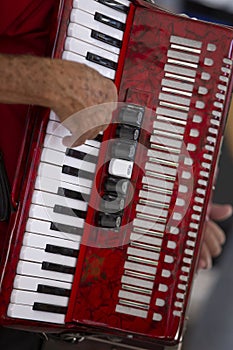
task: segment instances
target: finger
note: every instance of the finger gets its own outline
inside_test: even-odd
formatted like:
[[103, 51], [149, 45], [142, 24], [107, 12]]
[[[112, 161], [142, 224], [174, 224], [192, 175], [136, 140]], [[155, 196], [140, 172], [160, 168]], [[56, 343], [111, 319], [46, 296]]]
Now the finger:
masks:
[[[94, 134], [99, 132], [105, 128], [111, 122], [112, 116], [112, 112], [115, 105], [114, 103], [108, 103], [85, 109], [80, 111], [65, 119], [62, 124], [71, 131], [72, 135], [70, 139], [66, 138], [65, 143], [69, 140], [74, 144], [79, 143], [84, 140], [88, 138], [90, 134], [92, 138]], [[81, 141], [77, 141], [80, 139]]]
[[222, 250], [222, 244], [221, 242], [223, 241], [222, 237], [222, 233], [220, 229], [219, 229], [217, 225], [212, 225], [212, 223], [211, 221], [207, 223], [205, 230], [203, 241], [207, 247], [211, 256], [211, 257], [215, 257], [219, 256]]
[[206, 233], [207, 231], [209, 236], [210, 234], [216, 238], [216, 239], [221, 245], [225, 243], [225, 239], [226, 239], [224, 231], [220, 228], [218, 224], [216, 224], [213, 220], [209, 220], [206, 224]]
[[232, 206], [227, 204], [221, 205], [223, 204], [212, 204], [211, 207], [210, 213], [210, 217], [211, 219], [219, 221], [224, 220], [231, 216], [233, 211], [232, 208]]
[[100, 132], [105, 130], [107, 126], [107, 125], [100, 127], [96, 128], [93, 130], [91, 130], [80, 136], [79, 133], [80, 132], [74, 133], [70, 136], [68, 136], [63, 138], [63, 142], [64, 146], [70, 148], [79, 146], [83, 144], [87, 140], [91, 140], [97, 137]]
[[204, 242], [203, 241], [201, 248], [201, 250], [198, 263], [198, 269], [210, 269], [212, 266], [212, 260], [211, 255], [208, 248], [207, 244]]

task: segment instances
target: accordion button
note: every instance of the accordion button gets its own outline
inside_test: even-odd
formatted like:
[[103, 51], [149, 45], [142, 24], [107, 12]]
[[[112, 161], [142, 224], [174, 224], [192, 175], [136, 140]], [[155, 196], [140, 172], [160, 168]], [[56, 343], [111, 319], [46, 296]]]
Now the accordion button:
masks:
[[121, 224], [121, 217], [120, 215], [116, 215], [104, 213], [99, 213], [98, 216], [98, 224], [100, 227], [109, 228], [119, 228]]
[[113, 177], [109, 177], [105, 180], [104, 187], [107, 192], [115, 192], [124, 195], [126, 195], [129, 185], [130, 181], [125, 179], [120, 179]]
[[130, 179], [132, 174], [133, 166], [134, 163], [131, 161], [120, 159], [112, 158], [109, 164], [109, 169], [108, 169], [110, 174], [116, 176], [125, 178]]

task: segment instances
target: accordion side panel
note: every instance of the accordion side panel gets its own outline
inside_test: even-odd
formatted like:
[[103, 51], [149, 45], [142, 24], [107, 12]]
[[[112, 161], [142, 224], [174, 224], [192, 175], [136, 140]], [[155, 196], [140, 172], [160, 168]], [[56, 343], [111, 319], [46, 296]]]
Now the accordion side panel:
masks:
[[[172, 15], [172, 14], [140, 8], [136, 9], [130, 36], [119, 93], [119, 99], [127, 104], [146, 105], [148, 109], [145, 113], [131, 180], [133, 191], [129, 196], [122, 218], [122, 226], [117, 230], [108, 230], [94, 227], [95, 209], [98, 205], [96, 198], [92, 197], [82, 243], [67, 322], [75, 322], [87, 324], [97, 329], [129, 334], [136, 337], [173, 343], [180, 339], [189, 295], [199, 251], [206, 212], [214, 181], [214, 176], [224, 129], [232, 86], [232, 30]], [[170, 153], [172, 163], [158, 162], [162, 174], [168, 187], [158, 190], [163, 196], [166, 221], [162, 216], [141, 213], [137, 206], [143, 194], [143, 179], [150, 170], [155, 168], [149, 163], [157, 160], [153, 159], [153, 150]], [[107, 174], [105, 163], [109, 160], [109, 145], [98, 166], [102, 179], [98, 177], [97, 190]], [[145, 237], [154, 235], [158, 230], [161, 237], [160, 241], [149, 246], [142, 243]], [[161, 132], [156, 134], [164, 120], [169, 126], [166, 133]], [[151, 224], [142, 240], [136, 235], [146, 227]], [[131, 260], [137, 261], [137, 270], [131, 270]], [[154, 256], [150, 263], [141, 257]], [[114, 128], [108, 132], [114, 136]], [[137, 253], [141, 258], [141, 267], [138, 258]]]

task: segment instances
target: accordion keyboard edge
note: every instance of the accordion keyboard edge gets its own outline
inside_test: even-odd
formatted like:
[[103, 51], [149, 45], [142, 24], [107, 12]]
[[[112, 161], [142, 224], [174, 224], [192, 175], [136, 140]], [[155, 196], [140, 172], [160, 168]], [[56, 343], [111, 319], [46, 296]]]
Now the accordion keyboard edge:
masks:
[[49, 119], [28, 213], [23, 213], [26, 219], [17, 265], [10, 267], [17, 272], [13, 277], [13, 284], [9, 285], [8, 277], [3, 277], [2, 288], [7, 290], [7, 313], [2, 316], [1, 323], [20, 325], [24, 328], [53, 329], [87, 329], [94, 333], [115, 335], [154, 343], [173, 344], [179, 342], [182, 335], [185, 315], [201, 241], [203, 225], [212, 188], [232, 91], [232, 49], [233, 31], [229, 28], [174, 15], [142, 1], [73, 0], [72, 7], [64, 7], [63, 13], [68, 13], [69, 21], [66, 32], [60, 32], [56, 49], [62, 58], [86, 64], [96, 69], [105, 76], [119, 82], [119, 104], [113, 115], [113, 122], [104, 133], [80, 146], [72, 149], [65, 148], [61, 139], [70, 133], [60, 124], [55, 114], [51, 112]]

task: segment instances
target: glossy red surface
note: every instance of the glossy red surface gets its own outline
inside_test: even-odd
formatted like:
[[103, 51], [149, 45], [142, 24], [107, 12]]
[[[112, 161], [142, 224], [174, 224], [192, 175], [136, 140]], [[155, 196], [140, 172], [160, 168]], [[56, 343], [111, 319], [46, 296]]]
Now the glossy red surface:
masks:
[[[136, 1], [131, 7], [116, 78], [116, 82], [119, 89], [119, 101], [146, 106], [146, 111], [131, 180], [132, 188], [128, 195], [128, 204], [124, 211], [121, 228], [116, 231], [95, 227], [96, 208], [99, 204], [99, 195], [93, 190], [91, 198], [69, 306], [64, 329], [80, 330], [85, 329], [96, 332], [123, 336], [134, 335], [135, 339], [151, 342], [173, 343], [178, 342], [182, 334], [184, 318], [199, 250], [206, 211], [213, 183], [214, 173], [227, 114], [232, 86], [232, 80], [229, 84], [213, 157], [205, 196], [200, 195], [204, 202], [199, 222], [195, 222], [191, 216], [196, 213], [193, 208], [199, 180], [205, 179], [201, 176], [204, 148], [209, 132], [211, 115], [218, 91], [219, 77], [222, 73], [223, 58], [232, 58], [232, 46], [233, 32], [229, 29], [177, 16], [160, 10], [142, 1]], [[187, 154], [185, 145], [191, 143], [196, 146], [196, 150], [190, 153], [194, 163], [191, 169], [184, 162], [181, 156], [169, 210], [169, 218], [164, 234], [160, 257], [154, 282], [153, 291], [147, 318], [142, 318], [118, 313], [114, 310], [119, 301], [118, 293], [121, 288], [121, 278], [123, 274], [136, 206], [139, 199], [139, 192], [142, 187], [141, 180], [145, 170], [147, 148], [161, 92], [161, 82], [164, 77], [164, 72], [171, 34], [203, 42], [203, 45], [192, 95], [188, 121], [185, 127], [183, 154]], [[22, 173], [22, 164], [17, 165], [21, 168], [20, 176], [24, 175], [24, 184], [20, 194], [19, 205], [12, 217], [7, 229], [7, 238], [1, 266], [2, 281], [1, 288], [0, 322], [5, 325], [28, 329], [36, 329], [53, 331], [61, 328], [55, 325], [7, 318], [6, 314], [29, 209], [33, 187], [48, 116], [38, 113], [33, 125], [34, 135], [31, 141], [27, 140], [25, 147], [30, 149], [24, 173]], [[201, 123], [194, 125], [200, 137], [189, 136], [193, 127], [193, 117], [197, 111], [195, 105], [200, 98], [197, 87], [204, 85], [201, 76], [203, 69], [211, 74], [211, 79], [205, 85], [209, 92], [200, 99], [206, 103], [206, 108], [197, 112], [203, 118]], [[107, 174], [107, 167], [111, 142], [103, 142], [96, 174], [95, 183], [99, 193], [103, 193], [103, 182]], [[69, 0], [62, 12], [59, 34], [56, 43], [55, 57], [60, 57], [62, 50], [71, 4]], [[174, 303], [181, 301], [175, 296], [179, 292], [180, 276], [188, 277], [188, 284], [180, 316], [174, 316], [173, 311], [178, 311]], [[182, 266], [186, 266], [182, 259], [187, 257], [187, 239], [195, 244], [195, 251], [190, 267], [190, 273], [181, 272]], [[186, 194], [179, 193], [179, 197], [189, 204], [185, 213], [175, 206], [180, 184], [189, 187]], [[198, 223], [199, 227], [197, 240], [188, 237], [187, 233], [190, 222]], [[104, 134], [104, 141], [114, 138], [115, 126], [113, 123]], [[215, 60], [212, 67], [204, 67], [204, 59], [208, 56]], [[193, 171], [191, 181], [182, 178], [182, 171]], [[208, 43], [214, 43], [218, 49], [207, 54], [206, 47]], [[178, 224], [173, 217], [174, 210], [184, 216]], [[170, 233], [170, 226], [178, 226], [180, 234], [176, 235]], [[162, 315], [162, 321], [153, 321], [153, 312]], [[165, 254], [174, 257], [173, 263], [164, 262]], [[156, 299], [165, 299], [165, 306], [156, 306]], [[158, 291], [159, 284], [166, 284], [167, 292]], [[162, 276], [162, 270], [172, 271], [168, 278]], [[170, 240], [176, 244], [176, 248], [172, 249], [167, 245]], [[118, 116], [116, 112], [113, 119], [117, 121]], [[21, 157], [25, 157], [25, 149]], [[25, 143], [25, 137], [20, 142]]]

